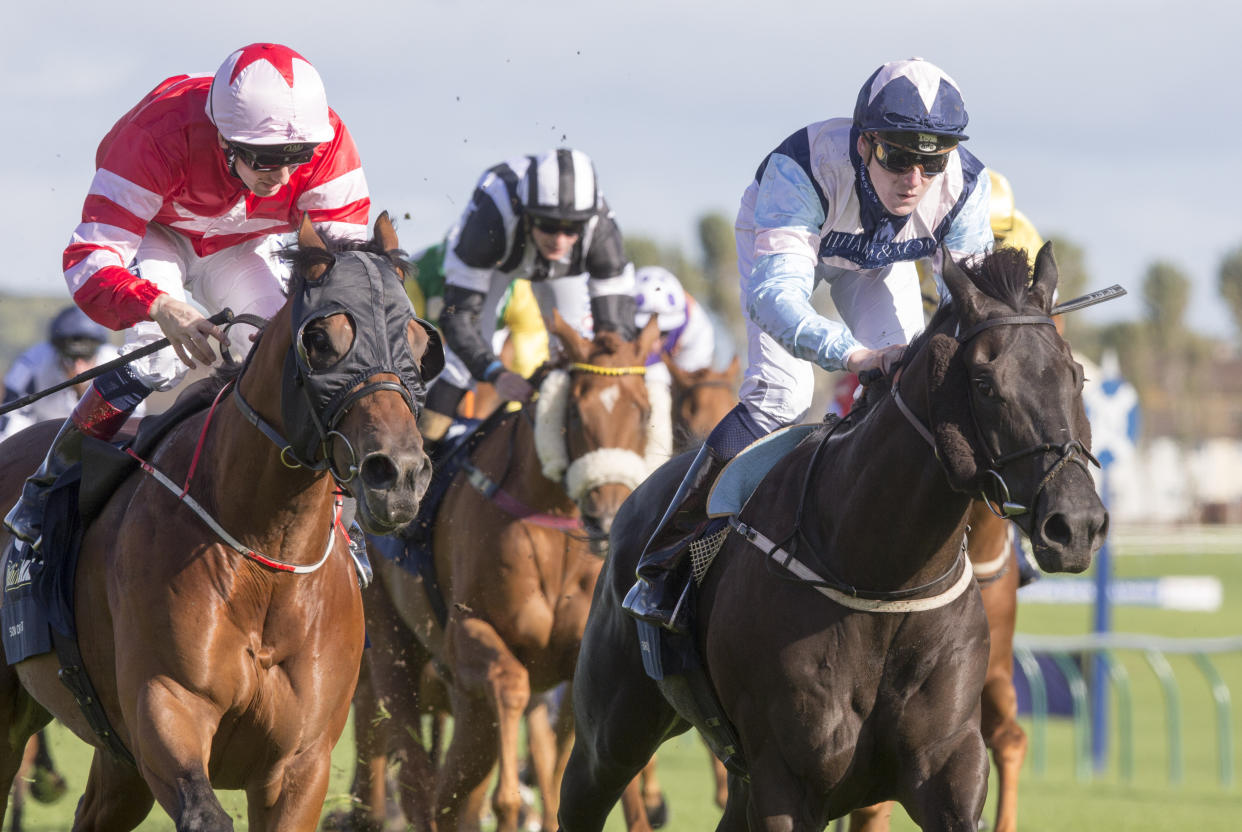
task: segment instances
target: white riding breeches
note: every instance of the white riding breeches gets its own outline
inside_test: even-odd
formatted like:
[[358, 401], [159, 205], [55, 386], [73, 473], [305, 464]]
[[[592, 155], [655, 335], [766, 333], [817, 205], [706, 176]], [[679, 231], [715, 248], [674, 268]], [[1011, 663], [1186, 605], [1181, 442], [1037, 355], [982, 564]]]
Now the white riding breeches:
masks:
[[[136, 273], [179, 301], [194, 300], [210, 317], [228, 306], [236, 314], [250, 313], [269, 319], [285, 305], [288, 269], [275, 257], [280, 239], [274, 235], [244, 242], [204, 257], [198, 256], [188, 238], [155, 223], [149, 225], [135, 257]], [[154, 391], [174, 388], [188, 370], [170, 347], [158, 351], [131, 364], [138, 378]], [[143, 321], [125, 331], [125, 342], [120, 351], [125, 354], [165, 336], [154, 321]], [[229, 347], [235, 358], [244, 357], [252, 345], [250, 338], [255, 329], [238, 324], [229, 331]]]

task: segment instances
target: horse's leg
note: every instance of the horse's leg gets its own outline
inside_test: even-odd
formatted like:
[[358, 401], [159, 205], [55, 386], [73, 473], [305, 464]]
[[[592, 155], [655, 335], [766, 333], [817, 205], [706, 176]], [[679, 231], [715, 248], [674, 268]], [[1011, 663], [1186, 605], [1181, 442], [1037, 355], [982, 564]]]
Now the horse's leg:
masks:
[[462, 808], [462, 796], [469, 793], [485, 778], [499, 758], [499, 778], [493, 802], [498, 832], [515, 832], [521, 801], [517, 772], [518, 742], [520, 723], [530, 697], [529, 677], [525, 668], [510, 652], [490, 624], [474, 616], [450, 617], [446, 641], [452, 660], [454, 729], [437, 788], [437, 827], [455, 831]]
[[986, 680], [981, 699], [982, 716], [981, 729], [986, 745], [991, 749], [998, 775], [997, 802], [995, 832], [1016, 832], [1019, 776], [1027, 748], [1027, 735], [1017, 721], [1017, 699], [1013, 681], [1013, 639], [1016, 622], [1017, 593], [1019, 576], [1016, 566], [1011, 562], [1009, 571], [996, 581], [983, 588], [981, 594], [988, 621], [990, 637], [990, 653]]
[[38, 731], [29, 743], [33, 748], [33, 757], [31, 763], [31, 778], [30, 793], [33, 798], [41, 803], [50, 804], [60, 799], [68, 789], [64, 779], [56, 769], [50, 754], [50, 749], [45, 728]]
[[[14, 667], [7, 664], [0, 649], [0, 723], [7, 727], [0, 744], [0, 783], [9, 787], [14, 796], [13, 822], [15, 830], [19, 827], [26, 784], [18, 774], [29, 769], [34, 757], [33, 735], [51, 720], [51, 715], [22, 688]], [[3, 827], [8, 801], [0, 805], [0, 828]]]
[[[27, 741], [15, 778], [8, 778], [13, 783], [10, 795], [11, 821], [10, 832], [22, 832], [25, 799], [30, 791], [29, 781], [32, 777], [37, 748], [36, 734]], [[0, 809], [0, 827], [3, 821], [3, 809]]]
[[[316, 744], [291, 757], [276, 783], [256, 782], [247, 787], [248, 825], [249, 832], [297, 832], [317, 829], [330, 778], [333, 739], [325, 734]], [[178, 832], [183, 832], [182, 827], [178, 824]]]
[[651, 758], [641, 771], [642, 796], [646, 814], [649, 822], [653, 829], [659, 829], [667, 823], [668, 815], [668, 807], [658, 777], [655, 754]]
[[850, 813], [848, 831], [853, 832], [887, 832], [890, 827], [890, 819], [893, 808], [893, 802], [884, 802], [855, 810]]
[[914, 788], [913, 793], [908, 799], [903, 795], [902, 803], [913, 820], [926, 832], [976, 832], [987, 793], [988, 762], [986, 749], [979, 735], [970, 730], [964, 734], [942, 766]]
[[727, 782], [725, 789], [725, 802], [722, 807], [723, 813], [717, 827], [717, 832], [749, 832], [750, 828], [748, 815], [749, 797], [749, 790], [746, 782], [735, 775], [729, 774], [725, 769], [725, 775]]
[[550, 708], [546, 694], [536, 700], [526, 714], [529, 771], [532, 776], [532, 781], [539, 793], [542, 806], [542, 827], [548, 830], [548, 820], [555, 817], [555, 807], [558, 802], [554, 793], [556, 772], [558, 761], [557, 735], [551, 723], [549, 712]]
[[207, 770], [207, 756], [221, 717], [213, 704], [165, 678], [163, 685], [152, 682], [122, 694], [132, 696], [136, 704], [133, 732], [134, 755], [140, 762], [141, 772], [156, 800], [175, 822], [178, 830], [233, 830], [232, 819], [218, 801], [211, 786]]
[[432, 807], [435, 765], [422, 742], [420, 689], [423, 672], [429, 658], [421, 644], [401, 620], [381, 582], [377, 581], [363, 597], [371, 646], [364, 666], [376, 713], [382, 708], [390, 717], [384, 721], [382, 733], [387, 745], [374, 747], [370, 753], [376, 756], [367, 778], [371, 781], [371, 820], [380, 828], [385, 822], [385, 794], [387, 753], [392, 753], [400, 762], [397, 772], [397, 797], [408, 822], [421, 832], [429, 832], [433, 828]]
[[[78, 805], [74, 825], [75, 830], [106, 830], [118, 832], [134, 829], [145, 819], [155, 801], [152, 791], [140, 773], [129, 764], [119, 760], [106, 751], [95, 749], [84, 795]], [[233, 830], [232, 821], [221, 808], [220, 815], [212, 817], [212, 825], [194, 825], [178, 823], [177, 832], [216, 830]], [[205, 783], [201, 784], [210, 794], [210, 785]]]
[[350, 792], [354, 805], [347, 809], [334, 812], [331, 821], [335, 828], [358, 830], [362, 832], [380, 832], [386, 819], [387, 737], [387, 725], [380, 720], [380, 712], [371, 681], [371, 650], [363, 655], [358, 683], [353, 697], [355, 766]]

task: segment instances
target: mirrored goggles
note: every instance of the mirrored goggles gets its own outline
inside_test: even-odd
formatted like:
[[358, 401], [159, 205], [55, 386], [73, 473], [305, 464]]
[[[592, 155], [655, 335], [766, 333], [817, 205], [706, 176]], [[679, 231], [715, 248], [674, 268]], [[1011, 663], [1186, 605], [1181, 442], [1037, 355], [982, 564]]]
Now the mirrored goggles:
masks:
[[583, 231], [586, 223], [540, 217], [534, 217], [532, 221], [532, 226], [542, 232], [551, 235], [579, 236]]
[[313, 143], [261, 146], [246, 145], [229, 142], [228, 146], [238, 160], [254, 171], [272, 171], [287, 167], [296, 167], [308, 163], [312, 158], [318, 145]]
[[898, 174], [905, 174], [915, 167], [919, 167], [923, 175], [930, 177], [943, 173], [947, 168], [951, 152], [947, 151], [937, 154], [923, 154], [892, 144], [873, 136], [870, 141], [874, 149], [877, 162], [886, 170]]

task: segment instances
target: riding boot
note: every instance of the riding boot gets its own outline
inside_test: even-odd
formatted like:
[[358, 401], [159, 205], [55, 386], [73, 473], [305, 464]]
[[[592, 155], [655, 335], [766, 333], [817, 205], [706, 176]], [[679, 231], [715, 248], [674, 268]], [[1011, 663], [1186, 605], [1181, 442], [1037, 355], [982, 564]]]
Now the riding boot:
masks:
[[633, 617], [676, 631], [683, 631], [685, 624], [680, 620], [682, 609], [680, 603], [685, 585], [679, 578], [690, 545], [706, 521], [705, 509], [711, 487], [726, 462], [705, 442], [692, 462], [666, 511], [642, 552], [636, 570], [637, 581], [627, 594], [622, 607]]
[[1029, 544], [1019, 535], [1018, 539], [1014, 544], [1014, 548], [1019, 576], [1019, 588], [1024, 587], [1040, 579], [1042, 574], [1033, 560], [1033, 555], [1028, 551]]
[[347, 534], [349, 551], [355, 565], [359, 587], [363, 589], [367, 588], [373, 580], [373, 570], [368, 557], [366, 535], [356, 522], [348, 528]]
[[91, 386], [65, 422], [49, 448], [46, 457], [37, 471], [26, 480], [19, 500], [4, 519], [4, 523], [16, 538], [31, 545], [33, 550], [38, 551], [42, 542], [41, 534], [44, 512], [51, 487], [62, 474], [81, 460], [82, 438], [88, 436], [106, 441], [114, 436], [127, 419], [131, 411], [119, 409], [107, 401]]

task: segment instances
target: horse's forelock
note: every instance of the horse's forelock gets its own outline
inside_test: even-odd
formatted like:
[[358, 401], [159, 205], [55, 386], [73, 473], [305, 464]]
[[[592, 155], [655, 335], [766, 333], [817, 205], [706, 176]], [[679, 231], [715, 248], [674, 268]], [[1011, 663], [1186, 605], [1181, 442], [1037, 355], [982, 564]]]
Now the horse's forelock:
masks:
[[609, 330], [596, 333], [591, 352], [592, 358], [603, 355], [617, 355], [624, 347], [628, 343], [620, 333]]
[[338, 253], [349, 251], [362, 251], [378, 255], [387, 259], [401, 276], [403, 280], [413, 273], [415, 267], [401, 250], [385, 250], [377, 237], [366, 241], [360, 241], [336, 237], [323, 236], [326, 249], [313, 247], [303, 248], [294, 243], [281, 250], [278, 254], [279, 258], [289, 263], [291, 267], [291, 277], [287, 295], [300, 289], [306, 274], [312, 267], [320, 265], [330, 266], [334, 264]]
[[984, 294], [1009, 306], [1012, 311], [1018, 313], [1023, 312], [1028, 302], [1029, 289], [1032, 276], [1032, 266], [1025, 251], [1003, 245], [975, 262], [965, 262], [960, 265], [978, 289]]

